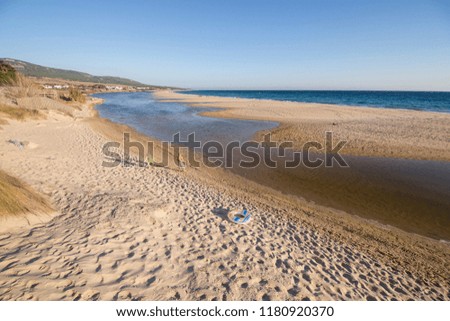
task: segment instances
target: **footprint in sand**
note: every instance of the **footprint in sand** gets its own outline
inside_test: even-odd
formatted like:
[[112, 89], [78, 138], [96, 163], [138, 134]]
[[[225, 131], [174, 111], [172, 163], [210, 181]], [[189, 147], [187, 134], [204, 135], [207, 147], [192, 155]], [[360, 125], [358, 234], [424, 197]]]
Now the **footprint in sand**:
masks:
[[56, 288], [61, 289], [64, 291], [66, 291], [74, 287], [75, 283], [71, 280], [64, 280], [60, 282], [56, 285]]
[[119, 300], [128, 300], [132, 299], [132, 295], [131, 292], [127, 291], [121, 291], [117, 293], [116, 298]]
[[38, 281], [34, 280], [31, 280], [27, 282], [25, 286], [28, 289], [33, 289], [39, 285], [40, 283]]
[[31, 272], [30, 271], [29, 269], [23, 269], [21, 270], [20, 270], [15, 273], [17, 277], [18, 276], [23, 276]]
[[82, 300], [89, 300], [94, 301], [98, 300], [100, 296], [100, 292], [93, 290], [86, 290], [81, 296]]

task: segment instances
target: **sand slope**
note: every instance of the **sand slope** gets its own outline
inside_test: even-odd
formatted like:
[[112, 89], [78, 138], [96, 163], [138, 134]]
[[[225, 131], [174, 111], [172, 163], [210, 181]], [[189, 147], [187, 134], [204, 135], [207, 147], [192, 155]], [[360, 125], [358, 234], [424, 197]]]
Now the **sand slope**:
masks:
[[[0, 300], [176, 300], [296, 300], [319, 299], [327, 300], [406, 299], [449, 299], [449, 275], [437, 275], [432, 279], [426, 279], [413, 267], [406, 269], [384, 264], [374, 255], [360, 250], [355, 244], [342, 242], [337, 238], [298, 220], [281, 208], [239, 198], [190, 178], [187, 174], [161, 168], [105, 168], [101, 166], [102, 159], [101, 148], [105, 140], [82, 120], [89, 114], [83, 109], [74, 119], [51, 112], [48, 119], [23, 123], [11, 121], [0, 133], [1, 168], [23, 179], [39, 191], [48, 195], [60, 214], [48, 223], [0, 234]], [[226, 220], [222, 206], [247, 206], [254, 216], [250, 224], [244, 227], [233, 224]], [[13, 138], [30, 141], [36, 148], [20, 150], [4, 141]], [[448, 252], [441, 259], [448, 263]]]

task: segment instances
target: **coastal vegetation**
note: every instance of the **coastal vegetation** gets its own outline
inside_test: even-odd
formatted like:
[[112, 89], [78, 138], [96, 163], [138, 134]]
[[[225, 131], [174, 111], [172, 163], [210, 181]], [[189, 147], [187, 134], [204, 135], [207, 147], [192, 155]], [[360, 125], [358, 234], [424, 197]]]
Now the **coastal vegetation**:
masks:
[[29, 109], [17, 107], [7, 106], [9, 105], [0, 104], [0, 116], [5, 116], [9, 118], [17, 120], [34, 119], [39, 118], [43, 116], [38, 110], [34, 109]]
[[77, 102], [84, 103], [86, 100], [85, 96], [81, 93], [81, 91], [76, 88], [72, 87], [69, 90], [69, 95], [70, 99]]
[[17, 73], [15, 69], [9, 65], [5, 63], [0, 63], [0, 86], [8, 86], [15, 85], [17, 82]]
[[29, 213], [46, 213], [51, 211], [51, 207], [45, 199], [20, 180], [0, 170], [0, 218], [11, 215], [17, 215]]

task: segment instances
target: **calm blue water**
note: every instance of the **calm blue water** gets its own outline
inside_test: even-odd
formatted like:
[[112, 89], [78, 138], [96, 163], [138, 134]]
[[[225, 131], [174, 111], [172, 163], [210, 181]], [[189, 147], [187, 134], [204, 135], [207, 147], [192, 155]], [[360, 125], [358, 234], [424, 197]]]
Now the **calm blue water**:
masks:
[[184, 91], [183, 93], [212, 96], [233, 97], [241, 98], [264, 99], [301, 102], [334, 104], [339, 105], [362, 106], [402, 109], [420, 110], [442, 112], [450, 112], [450, 92], [418, 92], [396, 91], [316, 91], [312, 90], [298, 91], [274, 90], [197, 90], [193, 91]]
[[173, 136], [180, 131], [181, 140], [185, 141], [188, 134], [195, 133], [195, 138], [202, 143], [214, 140], [225, 144], [233, 140], [236, 140], [241, 142], [249, 139], [258, 131], [276, 127], [277, 123], [271, 122], [223, 119], [199, 116], [197, 113], [215, 109], [211, 108], [192, 108], [179, 103], [173, 103], [161, 102], [154, 99], [151, 93], [146, 92], [126, 93], [108, 93], [96, 94], [92, 96], [104, 99], [104, 103], [96, 107], [101, 117], [107, 118], [115, 122], [125, 124], [134, 128], [138, 131], [144, 134], [160, 140], [169, 141], [173, 141]]

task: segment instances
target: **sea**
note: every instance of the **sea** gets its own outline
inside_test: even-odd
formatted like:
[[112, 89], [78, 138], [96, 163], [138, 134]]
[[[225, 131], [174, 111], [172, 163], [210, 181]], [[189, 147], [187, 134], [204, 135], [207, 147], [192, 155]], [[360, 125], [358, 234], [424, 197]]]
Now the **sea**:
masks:
[[440, 112], [450, 112], [450, 92], [403, 91], [349, 91], [327, 90], [191, 90], [182, 92], [186, 94], [194, 94], [198, 95], [258, 99], [266, 99], [282, 101], [304, 102], [309, 103], [318, 103], [353, 106], [416, 110]]

